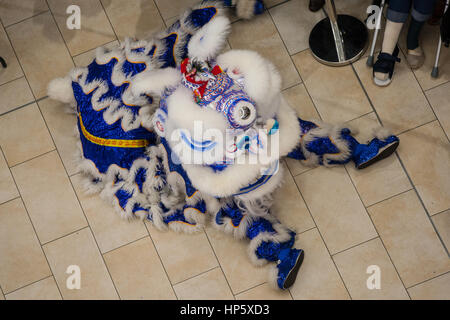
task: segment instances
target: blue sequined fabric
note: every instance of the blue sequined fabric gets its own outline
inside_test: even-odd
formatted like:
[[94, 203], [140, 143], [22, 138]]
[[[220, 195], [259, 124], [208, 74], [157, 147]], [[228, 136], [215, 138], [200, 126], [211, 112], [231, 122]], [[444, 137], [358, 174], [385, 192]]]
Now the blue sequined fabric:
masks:
[[[299, 141], [299, 145], [286, 156], [300, 160], [306, 160], [302, 148], [306, 149], [307, 151], [316, 155], [318, 160], [318, 164], [323, 165], [323, 160], [325, 155], [333, 155], [340, 156], [340, 160], [329, 160], [327, 164], [331, 165], [344, 164], [352, 160], [357, 167], [361, 164], [371, 160], [378, 155], [381, 149], [392, 143], [399, 141], [397, 137], [392, 135], [383, 140], [375, 138], [367, 144], [361, 144], [351, 135], [351, 131], [347, 128], [343, 128], [338, 132], [338, 136], [331, 137], [332, 132], [323, 131], [321, 136], [315, 132], [312, 140], [306, 143], [303, 140], [304, 136], [319, 126], [312, 122], [306, 121], [299, 119], [299, 123], [301, 131]], [[339, 140], [340, 144], [345, 146], [349, 151], [348, 155], [344, 156], [342, 154], [343, 150], [338, 147], [336, 140]]]

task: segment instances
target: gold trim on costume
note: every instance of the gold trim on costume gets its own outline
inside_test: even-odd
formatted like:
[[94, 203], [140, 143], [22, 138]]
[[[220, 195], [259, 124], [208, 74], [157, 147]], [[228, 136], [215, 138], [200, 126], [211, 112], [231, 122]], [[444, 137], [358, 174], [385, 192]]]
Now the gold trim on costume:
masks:
[[108, 139], [97, 137], [88, 132], [84, 126], [80, 113], [78, 115], [81, 131], [84, 137], [89, 141], [93, 143], [98, 145], [111, 147], [128, 148], [140, 148], [145, 147], [149, 145], [149, 141], [145, 139], [133, 140]]

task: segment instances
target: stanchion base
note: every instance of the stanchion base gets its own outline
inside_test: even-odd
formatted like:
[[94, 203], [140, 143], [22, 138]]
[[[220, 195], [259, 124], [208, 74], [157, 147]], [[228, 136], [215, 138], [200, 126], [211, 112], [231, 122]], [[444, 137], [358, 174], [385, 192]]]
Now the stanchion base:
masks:
[[365, 24], [353, 16], [345, 15], [338, 15], [337, 19], [338, 25], [342, 35], [344, 46], [345, 60], [339, 61], [334, 38], [329, 18], [325, 18], [316, 24], [310, 33], [309, 42], [310, 48], [313, 55], [318, 61], [324, 64], [332, 66], [341, 66], [349, 64], [359, 59], [364, 53], [367, 47], [368, 39], [368, 32]]

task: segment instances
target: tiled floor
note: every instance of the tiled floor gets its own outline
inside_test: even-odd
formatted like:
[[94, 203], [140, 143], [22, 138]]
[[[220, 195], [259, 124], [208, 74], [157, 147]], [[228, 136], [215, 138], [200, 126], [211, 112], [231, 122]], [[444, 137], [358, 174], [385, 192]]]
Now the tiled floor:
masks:
[[[63, 75], [76, 65], [86, 65], [98, 45], [114, 46], [126, 36], [142, 37], [165, 27], [181, 10], [197, 0], [20, 0], [0, 0], [0, 53], [10, 66], [0, 74], [0, 299], [235, 299], [450, 299], [450, 94], [450, 51], [444, 47], [441, 58], [441, 77], [433, 80], [429, 75], [434, 53], [438, 28], [427, 26], [423, 35], [423, 44], [427, 58], [425, 66], [413, 72], [402, 57], [392, 84], [385, 89], [374, 86], [364, 59], [346, 67], [330, 68], [315, 62], [308, 48], [308, 34], [314, 23], [324, 17], [324, 12], [312, 13], [307, 10], [308, 0], [266, 0], [269, 10], [252, 21], [234, 21], [229, 42], [230, 48], [251, 48], [272, 60], [282, 72], [284, 95], [303, 119], [319, 118], [333, 122], [350, 122], [361, 129], [358, 138], [366, 140], [372, 128], [380, 124], [391, 127], [400, 137], [401, 143], [396, 155], [359, 172], [351, 165], [330, 169], [304, 167], [296, 161], [286, 160], [286, 182], [276, 194], [274, 208], [281, 220], [298, 231], [297, 246], [305, 249], [306, 257], [297, 281], [289, 291], [281, 292], [272, 289], [266, 282], [267, 270], [253, 267], [246, 255], [247, 245], [210, 228], [196, 235], [161, 233], [147, 223], [123, 221], [97, 196], [83, 194], [80, 177], [71, 159], [76, 143], [73, 133], [75, 117], [64, 112], [62, 105], [45, 97], [49, 79]], [[65, 8], [70, 4], [79, 4], [82, 14], [82, 29], [77, 32], [65, 27]], [[370, 0], [336, 0], [338, 9], [363, 17]], [[367, 267], [377, 265], [381, 273], [381, 288], [371, 290], [367, 289]], [[79, 265], [81, 272], [81, 289], [68, 289], [69, 265]]]

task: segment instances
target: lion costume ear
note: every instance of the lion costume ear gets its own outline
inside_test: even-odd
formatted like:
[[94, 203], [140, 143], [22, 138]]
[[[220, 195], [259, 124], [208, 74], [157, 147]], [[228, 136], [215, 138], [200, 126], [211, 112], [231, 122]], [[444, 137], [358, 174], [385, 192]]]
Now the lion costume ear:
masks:
[[131, 90], [134, 96], [138, 96], [142, 94], [149, 94], [154, 95], [161, 96], [165, 89], [168, 88], [177, 86], [181, 80], [181, 74], [177, 69], [173, 68], [166, 68], [162, 69], [158, 69], [146, 71], [139, 74], [134, 77], [131, 84]]
[[188, 54], [190, 58], [192, 58], [204, 61], [214, 58], [218, 55], [225, 45], [227, 36], [231, 31], [229, 18], [222, 16], [217, 16], [197, 31], [190, 40], [188, 46]]

